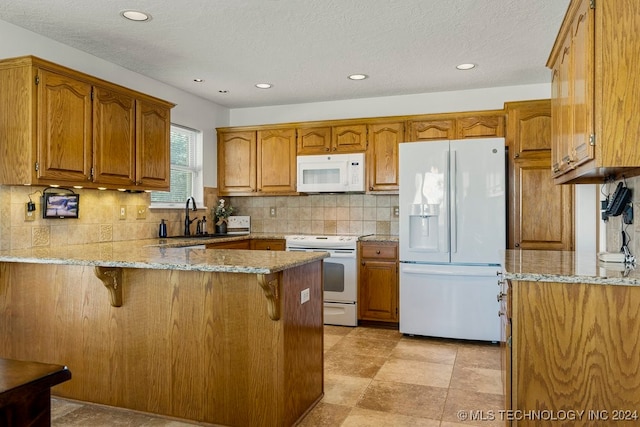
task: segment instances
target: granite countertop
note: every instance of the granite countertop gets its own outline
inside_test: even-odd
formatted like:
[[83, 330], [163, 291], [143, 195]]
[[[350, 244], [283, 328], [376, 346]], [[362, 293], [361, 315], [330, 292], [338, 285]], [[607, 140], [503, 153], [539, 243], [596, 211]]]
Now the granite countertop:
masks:
[[636, 269], [632, 267], [625, 270], [624, 264], [609, 263], [605, 265], [598, 261], [597, 254], [593, 253], [579, 253], [567, 251], [510, 250], [505, 251], [503, 267], [505, 278], [514, 281], [529, 281], [575, 283], [610, 285], [640, 285], [640, 267]]
[[372, 234], [374, 235], [369, 235], [361, 237], [359, 240], [365, 242], [399, 242], [399, 236], [395, 235], [390, 235]]
[[245, 235], [225, 238], [171, 239], [152, 239], [39, 248], [0, 251], [0, 262], [14, 262], [44, 264], [84, 265], [93, 266], [197, 271], [266, 274], [273, 273], [323, 259], [329, 255], [324, 252], [257, 251], [237, 249], [210, 249], [194, 248], [193, 246], [212, 242], [240, 240], [249, 237]]

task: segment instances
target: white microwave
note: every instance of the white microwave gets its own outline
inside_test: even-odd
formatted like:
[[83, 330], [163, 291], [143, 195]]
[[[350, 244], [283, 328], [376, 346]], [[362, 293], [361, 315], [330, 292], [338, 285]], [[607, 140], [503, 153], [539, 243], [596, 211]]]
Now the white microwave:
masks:
[[364, 153], [354, 153], [350, 154], [337, 154], [297, 156], [297, 191], [309, 193], [338, 192], [365, 192], [365, 184], [364, 180], [365, 176], [365, 157]]

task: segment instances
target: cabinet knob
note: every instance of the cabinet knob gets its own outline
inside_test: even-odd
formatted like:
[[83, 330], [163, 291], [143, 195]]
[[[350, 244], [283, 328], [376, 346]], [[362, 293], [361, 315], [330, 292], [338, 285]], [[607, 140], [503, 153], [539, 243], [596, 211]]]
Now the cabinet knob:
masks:
[[373, 191], [373, 187], [370, 186], [369, 189], [371, 191]]
[[266, 250], [271, 250], [270, 246], [267, 246]]
[[519, 243], [515, 243], [515, 245], [513, 245], [517, 248], [521, 246], [520, 245]]
[[519, 156], [519, 153], [516, 153], [514, 156], [514, 158], [519, 158], [520, 154]]
[[505, 313], [501, 311], [498, 311], [498, 317], [502, 317]]
[[330, 151], [330, 148], [326, 147], [325, 150], [326, 151]]
[[333, 151], [337, 151], [337, 147], [333, 147]]
[[380, 254], [380, 250], [376, 250], [376, 254], [380, 255], [378, 254]]
[[506, 294], [501, 292], [497, 294], [497, 302], [500, 302]]
[[364, 260], [363, 262], [362, 260], [361, 265], [364, 266], [365, 264]]

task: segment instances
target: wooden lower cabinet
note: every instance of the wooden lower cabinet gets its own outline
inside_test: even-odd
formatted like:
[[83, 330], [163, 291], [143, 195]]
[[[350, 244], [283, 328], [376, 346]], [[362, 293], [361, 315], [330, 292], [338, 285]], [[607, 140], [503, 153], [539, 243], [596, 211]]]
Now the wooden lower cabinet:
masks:
[[507, 426], [561, 425], [566, 426], [591, 425], [636, 426], [640, 424], [640, 332], [640, 287], [620, 285], [600, 285], [577, 283], [510, 281], [507, 292], [507, 323], [511, 330], [506, 339], [505, 353], [506, 407], [514, 415], [546, 410], [553, 414], [559, 414], [563, 411], [572, 411], [576, 417], [575, 421], [557, 422], [523, 419], [517, 416], [505, 421]]
[[394, 242], [360, 242], [359, 291], [358, 301], [359, 309], [358, 320], [374, 321], [398, 323], [399, 315], [398, 244]]
[[243, 240], [231, 241], [227, 241], [214, 243], [210, 243], [206, 244], [206, 249], [244, 249], [248, 250], [251, 249], [251, 242], [248, 238]]
[[281, 251], [285, 251], [286, 243], [284, 239], [252, 239], [250, 243], [250, 249], [255, 250], [266, 250]]

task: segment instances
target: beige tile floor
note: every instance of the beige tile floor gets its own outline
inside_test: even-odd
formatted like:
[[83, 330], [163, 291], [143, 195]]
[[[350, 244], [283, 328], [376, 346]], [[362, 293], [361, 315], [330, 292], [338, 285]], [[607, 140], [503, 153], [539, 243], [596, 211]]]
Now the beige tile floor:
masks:
[[[405, 336], [394, 330], [361, 327], [353, 328], [325, 326], [325, 396], [299, 425], [304, 427], [409, 426], [413, 427], [502, 426], [499, 411], [504, 408], [500, 367], [500, 348], [492, 344]], [[52, 398], [52, 427], [100, 426], [155, 427], [181, 427], [193, 425], [129, 411]], [[458, 415], [470, 411], [483, 411], [474, 413], [482, 419], [475, 421], [464, 420]]]

